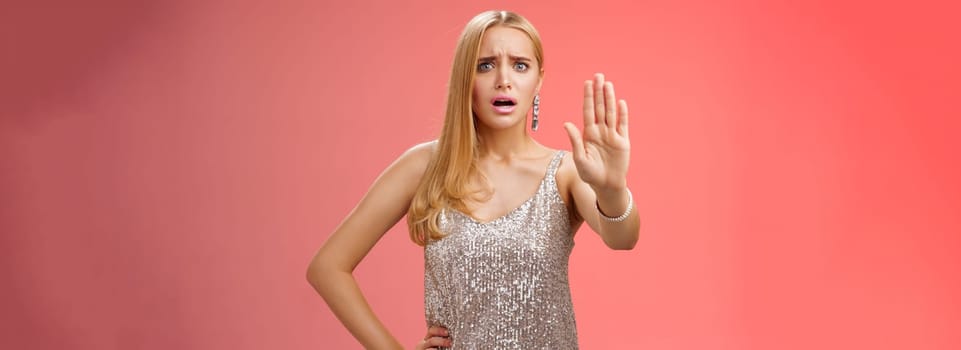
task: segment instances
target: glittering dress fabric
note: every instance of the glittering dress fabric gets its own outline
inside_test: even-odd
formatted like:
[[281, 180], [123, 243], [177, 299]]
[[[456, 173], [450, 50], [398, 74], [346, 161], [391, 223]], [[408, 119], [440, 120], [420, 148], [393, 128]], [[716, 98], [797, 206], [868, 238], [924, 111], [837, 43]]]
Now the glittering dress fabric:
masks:
[[427, 245], [425, 251], [425, 309], [427, 324], [446, 326], [451, 334], [452, 349], [578, 349], [577, 335], [568, 279], [568, 260], [574, 244], [567, 210], [557, 189], [555, 175], [564, 151], [558, 151], [554, 156], [535, 194], [517, 208], [494, 220], [482, 223], [456, 210], [446, 210], [440, 215], [439, 226], [446, 236]]

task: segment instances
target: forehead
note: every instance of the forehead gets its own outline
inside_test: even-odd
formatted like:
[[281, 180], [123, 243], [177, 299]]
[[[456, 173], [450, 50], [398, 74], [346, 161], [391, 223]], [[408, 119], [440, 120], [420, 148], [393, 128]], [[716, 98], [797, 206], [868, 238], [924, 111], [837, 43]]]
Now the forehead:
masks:
[[522, 56], [534, 58], [534, 50], [533, 43], [526, 33], [518, 29], [504, 26], [495, 26], [486, 30], [481, 41], [480, 53], [480, 57], [491, 56], [509, 55]]

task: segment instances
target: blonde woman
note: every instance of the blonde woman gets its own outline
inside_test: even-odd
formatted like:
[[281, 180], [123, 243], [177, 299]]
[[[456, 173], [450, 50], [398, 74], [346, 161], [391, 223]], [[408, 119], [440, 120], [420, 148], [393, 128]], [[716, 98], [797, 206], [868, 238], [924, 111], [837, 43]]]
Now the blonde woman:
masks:
[[544, 73], [541, 41], [534, 27], [523, 17], [508, 11], [487, 11], [470, 20], [459, 39], [453, 63], [444, 125], [439, 140], [411, 147], [383, 172], [360, 202], [322, 246], [308, 268], [307, 278], [336, 316], [362, 345], [370, 349], [403, 349], [402, 345], [380, 322], [364, 298], [351, 273], [382, 235], [406, 215], [412, 241], [425, 247], [425, 292], [426, 336], [415, 345], [415, 349], [508, 349], [577, 349], [577, 334], [568, 281], [568, 262], [575, 232], [585, 221], [611, 249], [633, 249], [638, 239], [640, 222], [626, 180], [629, 163], [628, 113], [626, 101], [615, 101], [614, 87], [600, 73], [584, 84], [583, 130], [565, 122], [572, 147], [572, 153], [550, 149], [536, 142], [527, 131], [527, 115], [532, 115], [531, 128], [537, 129], [540, 90]]

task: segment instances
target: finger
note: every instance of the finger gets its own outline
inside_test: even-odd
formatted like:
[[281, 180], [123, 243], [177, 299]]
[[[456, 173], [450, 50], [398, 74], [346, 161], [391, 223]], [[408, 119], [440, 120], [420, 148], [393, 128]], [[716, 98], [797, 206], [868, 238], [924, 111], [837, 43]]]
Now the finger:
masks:
[[627, 137], [628, 133], [628, 106], [626, 100], [620, 100], [618, 104], [619, 111], [618, 116], [618, 133]]
[[430, 327], [429, 327], [427, 336], [429, 337], [434, 336], [449, 336], [448, 331], [445, 327], [439, 326], [432, 326]]
[[594, 111], [594, 98], [593, 81], [587, 80], [584, 84], [583, 119], [584, 117], [583, 125], [585, 126], [594, 124], [596, 121]]
[[604, 103], [605, 103], [604, 98], [603, 92], [604, 86], [604, 75], [598, 72], [595, 76], [595, 80], [593, 85], [594, 91], [594, 107], [595, 119], [597, 124], [602, 124], [606, 123], [606, 119]]
[[606, 124], [608, 128], [615, 128], [617, 124], [616, 101], [614, 91], [613, 83], [608, 81], [604, 86], [604, 92], [605, 110]]
[[584, 157], [585, 151], [582, 140], [580, 131], [570, 122], [564, 123], [564, 127], [568, 134], [572, 147], [573, 156], [577, 159], [581, 159]]
[[439, 337], [431, 337], [426, 341], [425, 345], [430, 348], [431, 347], [447, 347], [451, 346], [451, 342], [449, 338]]

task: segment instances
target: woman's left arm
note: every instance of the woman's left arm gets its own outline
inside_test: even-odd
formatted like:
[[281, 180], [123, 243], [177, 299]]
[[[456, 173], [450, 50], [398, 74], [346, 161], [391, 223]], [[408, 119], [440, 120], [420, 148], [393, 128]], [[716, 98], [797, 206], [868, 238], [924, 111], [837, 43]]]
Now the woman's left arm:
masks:
[[630, 144], [628, 134], [628, 113], [626, 100], [616, 101], [613, 84], [605, 81], [603, 74], [596, 74], [593, 81], [585, 81], [583, 113], [584, 119], [583, 134], [571, 122], [564, 125], [572, 144], [572, 155], [578, 176], [571, 176], [570, 189], [576, 211], [611, 249], [628, 250], [635, 246], [639, 236], [640, 222], [638, 213], [631, 194], [627, 186], [627, 175], [630, 159]]

